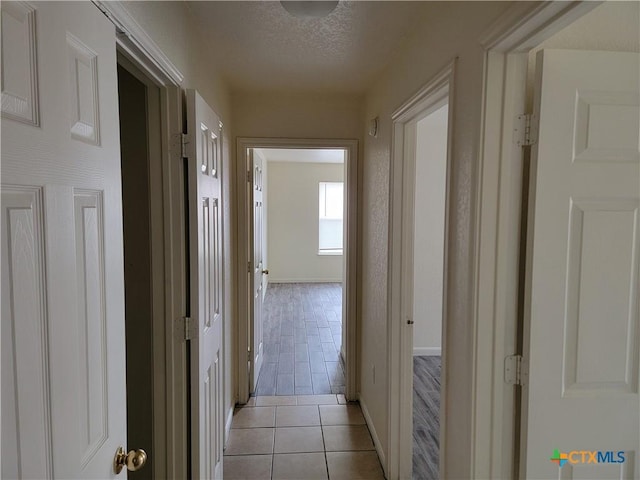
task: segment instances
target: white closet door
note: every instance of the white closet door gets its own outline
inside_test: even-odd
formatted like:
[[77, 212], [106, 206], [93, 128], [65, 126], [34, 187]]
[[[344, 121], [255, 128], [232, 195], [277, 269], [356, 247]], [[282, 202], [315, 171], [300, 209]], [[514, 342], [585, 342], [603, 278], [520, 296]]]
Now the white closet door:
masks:
[[2, 216], [1, 233], [2, 257], [2, 478], [106, 479], [115, 477], [113, 462], [117, 447], [126, 445], [125, 360], [122, 217], [115, 37], [114, 25], [90, 2], [2, 2]]

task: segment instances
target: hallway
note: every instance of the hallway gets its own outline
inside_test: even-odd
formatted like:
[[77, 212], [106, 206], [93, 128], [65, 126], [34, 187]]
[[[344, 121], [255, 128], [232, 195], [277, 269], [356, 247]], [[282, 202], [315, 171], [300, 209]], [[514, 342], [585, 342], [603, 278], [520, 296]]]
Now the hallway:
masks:
[[344, 370], [339, 355], [342, 339], [342, 285], [338, 283], [293, 283], [289, 284], [269, 284], [264, 303], [264, 359], [257, 386], [256, 394], [260, 396], [269, 395], [296, 395], [343, 394], [345, 386]]
[[252, 397], [247, 405], [235, 410], [230, 437], [224, 453], [224, 479], [282, 479], [301, 480], [314, 479], [349, 480], [362, 479], [371, 480], [384, 479], [384, 475], [367, 426], [358, 403], [347, 403], [343, 394], [332, 395], [268, 396]]

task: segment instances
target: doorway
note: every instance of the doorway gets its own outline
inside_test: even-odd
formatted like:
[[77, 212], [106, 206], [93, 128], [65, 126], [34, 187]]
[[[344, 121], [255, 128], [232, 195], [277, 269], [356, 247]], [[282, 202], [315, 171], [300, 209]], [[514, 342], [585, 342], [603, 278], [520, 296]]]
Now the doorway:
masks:
[[449, 113], [454, 83], [455, 59], [392, 115], [394, 148], [392, 159], [390, 262], [389, 300], [391, 327], [389, 341], [391, 380], [389, 399], [390, 434], [398, 440], [390, 443], [389, 476], [403, 478], [436, 478], [441, 476], [441, 460], [444, 456], [447, 396], [446, 370], [447, 360], [447, 289], [448, 201], [452, 119]]
[[[562, 358], [561, 345], [566, 342], [568, 352], [575, 352], [574, 277], [562, 275], [575, 270], [575, 242], [547, 238], [544, 248], [533, 238], [550, 231], [526, 212], [541, 211], [539, 201], [555, 199], [556, 205], [543, 208], [549, 218], [570, 213], [574, 218], [602, 215], [608, 222], [619, 204], [604, 212], [594, 212], [592, 206], [603, 201], [591, 192], [572, 193], [578, 203], [589, 196], [592, 203], [583, 217], [565, 196], [538, 182], [540, 174], [550, 175], [566, 188], [581, 185], [578, 181], [560, 180], [563, 168], [602, 169], [600, 185], [608, 187], [605, 164], [619, 169], [624, 162], [602, 162], [602, 158], [578, 159], [584, 147], [579, 141], [585, 125], [598, 129], [617, 117], [617, 126], [608, 128], [609, 133], [621, 131], [627, 124], [619, 113], [638, 107], [610, 101], [623, 96], [618, 92], [604, 94], [610, 87], [573, 85], [569, 96], [564, 92], [562, 102], [556, 98], [552, 105], [559, 111], [544, 120], [540, 114], [529, 118], [534, 135], [521, 139], [520, 132], [535, 97], [527, 87], [528, 70], [533, 75], [535, 58], [531, 51], [543, 48], [581, 50], [635, 50], [637, 59], [637, 5], [614, 2], [600, 5], [589, 2], [577, 2], [571, 5], [559, 3], [528, 10], [523, 6], [515, 6], [483, 40], [486, 50], [482, 151], [478, 179], [480, 211], [478, 238], [484, 245], [477, 269], [476, 326], [477, 336], [474, 347], [476, 353], [474, 383], [477, 387], [476, 398], [492, 398], [492, 402], [476, 402], [473, 413], [474, 419], [473, 475], [481, 477], [528, 476], [571, 476], [573, 465], [562, 467], [549, 460], [557, 447], [562, 453], [563, 444], [549, 446], [550, 440], [565, 439], [568, 446], [578, 443], [585, 445], [609, 443], [622, 444], [623, 426], [618, 429], [615, 442], [605, 441], [606, 426], [635, 424], [619, 402], [611, 409], [625, 418], [619, 425], [609, 415], [601, 416], [581, 399], [591, 397], [611, 400], [616, 392], [610, 390], [604, 394], [586, 389], [576, 395], [571, 390], [576, 365]], [[564, 134], [564, 148], [554, 148], [541, 172], [538, 152], [560, 130], [550, 126], [552, 117], [570, 127], [575, 117], [584, 120], [573, 132]], [[538, 420], [550, 411], [562, 416], [562, 410], [546, 401], [576, 401], [569, 410], [586, 415], [579, 424], [589, 426], [590, 431], [569, 427], [569, 416], [551, 426]], [[536, 290], [542, 285], [548, 289], [546, 297], [536, 296], [531, 276], [535, 251], [558, 267], [555, 276], [537, 280]], [[538, 344], [533, 344], [530, 328], [546, 328], [541, 318], [556, 319], [555, 328], [561, 332], [552, 348], [537, 334]], [[601, 55], [587, 52], [568, 52], [562, 67], [556, 67], [556, 77], [577, 78], [573, 72], [561, 72], [561, 68], [576, 69], [580, 64], [579, 55], [590, 55], [589, 64], [594, 66]], [[580, 235], [575, 235], [577, 223], [559, 222], [553, 231], [565, 236], [572, 229], [572, 240], [597, 232], [586, 227]], [[581, 358], [614, 358], [601, 347], [612, 345], [599, 336], [597, 357], [589, 353], [589, 345], [582, 344]], [[581, 466], [572, 474], [600, 478], [625, 475], [615, 471], [583, 470]], [[537, 414], [524, 401], [520, 409], [519, 398], [535, 390], [547, 403], [536, 402]], [[597, 106], [589, 113], [599, 114], [602, 108], [611, 114], [591, 122], [585, 121], [584, 100]], [[531, 443], [525, 422], [534, 417], [537, 430], [549, 436], [541, 442], [541, 436]], [[565, 309], [549, 315], [552, 296], [564, 294]], [[596, 278], [607, 278], [608, 286], [613, 284], [611, 270], [601, 268], [596, 275], [588, 275], [582, 285]], [[580, 340], [591, 339], [589, 329], [600, 323], [584, 317]], [[637, 126], [634, 143], [629, 136], [615, 142], [620, 152], [633, 143], [637, 162]], [[611, 79], [634, 80], [631, 74], [616, 74], [614, 68], [598, 68]], [[616, 331], [612, 324], [623, 322], [608, 308], [606, 333]], [[600, 229], [599, 245], [604, 246], [614, 229]], [[598, 294], [582, 297], [603, 306], [608, 304]], [[520, 375], [510, 375], [515, 370], [505, 368], [505, 358], [517, 367], [520, 361]], [[558, 376], [551, 387], [542, 384], [540, 375], [545, 377]], [[616, 191], [604, 203], [624, 195], [621, 185], [616, 184]], [[611, 142], [594, 129], [590, 140]], [[581, 73], [578, 80], [595, 81], [596, 75]], [[563, 261], [557, 254], [559, 246], [565, 255], [570, 252], [571, 261]], [[584, 92], [597, 92], [601, 97], [593, 103]], [[589, 419], [606, 417], [605, 429]], [[615, 232], [616, 241], [626, 242], [630, 236]], [[554, 364], [553, 368], [541, 367], [540, 358]], [[526, 22], [514, 26], [513, 18], [527, 18]], [[566, 154], [567, 142], [575, 146], [574, 153]], [[541, 72], [547, 74], [554, 70], [550, 62]], [[639, 178], [636, 173], [624, 175], [629, 181]], [[535, 79], [544, 88], [547, 81], [540, 76]], [[629, 342], [615, 351], [624, 352], [633, 342]], [[561, 95], [561, 88], [551, 87], [555, 94]], [[616, 248], [616, 254], [625, 254], [625, 248]], [[624, 90], [637, 93], [637, 79], [634, 88]], [[596, 431], [597, 441], [589, 438]], [[504, 455], [504, 451], [513, 451], [514, 455]], [[594, 310], [581, 307], [583, 313]], [[628, 214], [619, 211], [620, 219]], [[546, 413], [540, 416], [541, 405]], [[531, 240], [525, 247], [523, 239]], [[538, 304], [532, 309], [534, 297]]]
[[[282, 283], [283, 291], [293, 286], [292, 280], [305, 286], [297, 289], [299, 294], [304, 290], [308, 295], [317, 279], [329, 280], [342, 285], [340, 306], [330, 305], [330, 313], [318, 312], [328, 323], [318, 327], [317, 320], [309, 318], [309, 331], [321, 345], [320, 332], [325, 338], [327, 353], [336, 364], [343, 360], [344, 385], [334, 385], [349, 399], [356, 398], [356, 257], [355, 250], [357, 230], [357, 141], [301, 140], [238, 139], [238, 210], [245, 213], [239, 217], [239, 271], [245, 273], [238, 275], [239, 347], [239, 381], [238, 402], [243, 405], [256, 390], [260, 363], [275, 352], [262, 350], [265, 336], [261, 328], [262, 301], [269, 292], [268, 284]], [[292, 224], [282, 212], [270, 209], [269, 202], [281, 202], [290, 209], [302, 203], [303, 196], [310, 206], [296, 224], [306, 221], [311, 225], [302, 232], [310, 235], [308, 240], [298, 245], [307, 245], [305, 257], [309, 268], [300, 268], [299, 262], [286, 261], [294, 247], [282, 248], [282, 240], [274, 240], [278, 248], [269, 246], [270, 232], [279, 235]], [[335, 197], [340, 181], [336, 174], [342, 178], [343, 189], [342, 221], [337, 223], [339, 206], [331, 204], [331, 211], [321, 215], [320, 207], [321, 195]], [[281, 187], [269, 200], [269, 185], [290, 176], [288, 184], [301, 196], [298, 202], [291, 201], [292, 192], [282, 197]], [[278, 392], [276, 363], [271, 361], [261, 377], [273, 380], [265, 391], [274, 394]], [[329, 166], [336, 172], [322, 174], [322, 162], [317, 162], [323, 151], [330, 151], [342, 161]], [[281, 377], [281, 393], [296, 394], [296, 375], [295, 370]], [[308, 371], [299, 375], [299, 393], [314, 394], [310, 362]], [[293, 155], [305, 154], [306, 162], [276, 161], [270, 162], [266, 157]], [[326, 372], [322, 381], [318, 372], [317, 392], [331, 393], [331, 382]], [[344, 224], [341, 256], [336, 239], [335, 223]], [[311, 359], [305, 322], [305, 336], [306, 352], [300, 345], [298, 355]], [[327, 306], [338, 297], [338, 291], [324, 291]], [[312, 263], [316, 265], [323, 277], [308, 277]], [[295, 340], [293, 350], [285, 353], [283, 360], [288, 361], [288, 352], [295, 361]], [[340, 382], [340, 372], [337, 368], [334, 373]], [[301, 302], [301, 317], [304, 321], [304, 308]], [[306, 169], [304, 174], [292, 171]], [[307, 297], [308, 309], [313, 303]]]
[[119, 54], [117, 67], [119, 108], [123, 215], [125, 305], [127, 415], [127, 443], [145, 449], [148, 459], [145, 468], [128, 474], [133, 478], [148, 479], [155, 478], [162, 462], [163, 452], [158, 432], [158, 410], [163, 401], [157, 394], [163, 383], [154, 360], [159, 356], [157, 340], [164, 337], [160, 330], [164, 323], [163, 292], [164, 294], [162, 203], [161, 155], [160, 90], [145, 74], [126, 58]]
[[414, 216], [413, 264], [413, 430], [413, 479], [438, 478], [439, 455], [440, 397], [444, 278], [444, 244], [448, 122], [449, 105], [445, 104], [415, 122], [415, 189], [414, 202], [417, 207]]
[[255, 223], [253, 239], [261, 245], [255, 249], [262, 257], [257, 261], [259, 273], [257, 291], [262, 290], [262, 308], [253, 307], [253, 329], [260, 338], [254, 345], [265, 345], [262, 357], [252, 365], [261, 365], [259, 377], [252, 371], [252, 386], [254, 395], [286, 395], [345, 394], [343, 327], [344, 253], [344, 207], [345, 149], [283, 149], [261, 148], [253, 150], [254, 160], [259, 166], [261, 207], [261, 216]]

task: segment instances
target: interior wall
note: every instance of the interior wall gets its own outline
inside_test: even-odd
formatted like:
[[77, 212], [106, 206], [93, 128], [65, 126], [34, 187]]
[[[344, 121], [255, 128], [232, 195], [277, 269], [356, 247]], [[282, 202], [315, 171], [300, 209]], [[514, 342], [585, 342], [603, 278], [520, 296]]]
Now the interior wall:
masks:
[[416, 131], [415, 210], [414, 219], [414, 249], [413, 340], [414, 355], [441, 355], [441, 345], [444, 260], [445, 197], [446, 183], [448, 105], [444, 106], [417, 122]]
[[342, 282], [343, 255], [318, 255], [318, 243], [319, 181], [344, 181], [344, 164], [284, 162], [270, 161], [268, 185], [269, 192], [268, 212], [269, 222], [267, 227], [270, 279], [270, 283], [313, 282]]
[[448, 270], [447, 338], [446, 379], [448, 387], [447, 414], [443, 425], [447, 433], [443, 465], [445, 478], [470, 478], [473, 344], [473, 293], [472, 284], [474, 239], [475, 177], [479, 146], [484, 60], [484, 51], [478, 40], [481, 35], [500, 14], [510, 6], [509, 2], [429, 2], [428, 11], [422, 24], [415, 34], [408, 38], [404, 48], [367, 93], [362, 124], [372, 118], [380, 117], [378, 137], [365, 137], [362, 203], [365, 207], [362, 222], [362, 329], [361, 347], [363, 359], [360, 400], [368, 409], [383, 456], [387, 456], [390, 443], [398, 440], [389, 438], [387, 348], [387, 317], [390, 155], [391, 151], [392, 113], [447, 65], [456, 59], [454, 98], [449, 112], [453, 117], [453, 140], [450, 179], [450, 234]]
[[225, 394], [224, 407], [227, 417], [231, 414], [237, 398], [235, 340], [234, 326], [232, 322], [235, 305], [235, 276], [232, 267], [236, 254], [231, 237], [236, 228], [236, 217], [232, 211], [230, 200], [233, 194], [232, 172], [234, 172], [235, 157], [230, 156], [236, 151], [232, 147], [231, 98], [229, 90], [222, 77], [208, 58], [206, 49], [210, 47], [205, 43], [187, 3], [179, 1], [161, 1], [139, 2], [122, 2], [126, 9], [184, 76], [182, 88], [195, 88], [220, 117], [224, 125], [222, 139], [222, 149], [223, 159], [221, 172], [223, 202], [222, 200], [224, 271], [224, 299], [223, 312], [224, 322]]
[[[151, 275], [151, 253], [149, 246], [151, 236], [147, 114], [147, 87], [118, 64], [118, 95], [119, 105], [123, 216], [124, 258], [126, 362], [127, 376], [127, 444], [143, 446], [152, 459], [154, 454], [153, 427], [153, 409], [148, 407], [153, 404], [153, 352], [152, 335], [153, 329]], [[142, 479], [154, 478], [154, 462], [148, 462], [146, 468], [131, 474], [131, 478]]]
[[323, 138], [362, 139], [361, 97], [353, 94], [324, 94], [313, 92], [298, 93], [274, 92], [234, 92], [232, 98], [234, 133], [240, 137], [289, 138]]

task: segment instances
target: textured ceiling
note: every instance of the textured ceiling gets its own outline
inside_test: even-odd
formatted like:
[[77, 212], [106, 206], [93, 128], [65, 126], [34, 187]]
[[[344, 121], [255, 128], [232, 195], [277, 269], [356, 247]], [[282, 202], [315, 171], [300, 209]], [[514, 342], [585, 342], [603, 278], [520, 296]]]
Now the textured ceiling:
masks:
[[199, 24], [213, 62], [218, 66], [232, 90], [249, 91], [261, 90], [300, 91], [318, 90], [336, 92], [362, 92], [389, 61], [425, 13], [428, 2], [380, 1], [341, 1], [329, 16], [319, 19], [303, 19], [294, 17], [285, 11], [278, 1], [196, 1], [187, 3]]

